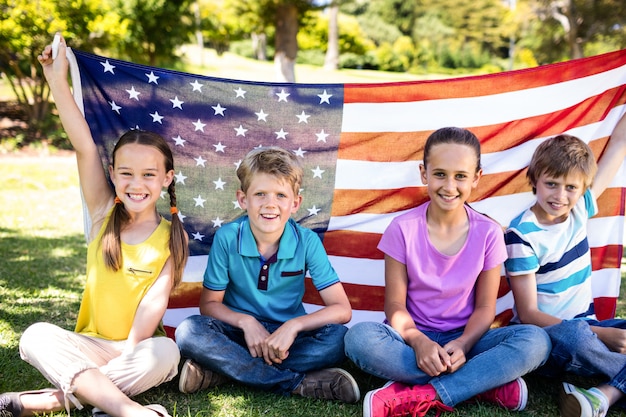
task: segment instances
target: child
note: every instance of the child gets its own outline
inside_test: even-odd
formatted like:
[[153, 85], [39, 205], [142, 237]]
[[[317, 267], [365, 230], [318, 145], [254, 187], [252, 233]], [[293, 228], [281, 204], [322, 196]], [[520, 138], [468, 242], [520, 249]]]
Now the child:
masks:
[[[186, 234], [176, 215], [173, 158], [167, 143], [158, 135], [137, 130], [128, 132], [120, 138], [113, 151], [109, 174], [114, 189], [110, 186], [88, 126], [72, 97], [67, 78], [68, 64], [65, 45], [62, 40], [56, 60], [51, 57], [51, 46], [47, 46], [38, 58], [55, 99], [61, 120], [76, 153], [81, 188], [93, 226], [90, 232], [87, 259], [87, 278], [74, 333], [46, 322], [33, 324], [23, 334], [20, 340], [20, 351], [22, 358], [38, 369], [56, 388], [47, 390], [3, 394], [0, 398], [0, 415], [18, 417], [69, 409], [72, 405], [82, 410], [84, 403], [94, 406], [94, 415], [128, 417], [170, 416], [161, 405], [143, 406], [129, 398], [171, 379], [176, 375], [180, 354], [174, 341], [166, 336], [160, 322], [166, 309], [171, 289], [181, 280], [187, 254]], [[164, 186], [168, 190], [173, 220], [171, 224], [156, 212], [156, 203]]]
[[470, 208], [466, 203], [482, 174], [480, 163], [480, 143], [474, 134], [464, 129], [449, 127], [437, 130], [426, 140], [423, 162], [420, 166], [421, 180], [427, 187], [429, 201], [393, 219], [381, 238], [378, 248], [385, 253], [385, 307], [386, 323], [358, 323], [349, 330], [345, 339], [347, 356], [365, 371], [389, 381], [384, 387], [367, 393], [364, 400], [364, 417], [381, 417], [407, 415], [426, 415], [428, 410], [451, 411], [453, 406], [471, 398], [495, 403], [512, 410], [522, 410], [526, 405], [527, 387], [520, 376], [540, 366], [547, 358], [550, 348], [549, 337], [537, 326], [516, 326], [490, 329], [495, 313], [502, 263], [506, 257], [502, 228], [494, 221]]
[[561, 387], [560, 408], [562, 416], [605, 416], [609, 407], [626, 393], [626, 320], [597, 321], [594, 314], [591, 283], [591, 260], [587, 234], [587, 219], [598, 213], [596, 199], [606, 189], [626, 155], [626, 115], [616, 126], [598, 166], [588, 145], [578, 138], [567, 135], [560, 135], [545, 141], [536, 150], [529, 165], [527, 176], [536, 196], [536, 202], [512, 221], [506, 233], [506, 241], [509, 258], [505, 263], [515, 301], [513, 322], [534, 324], [545, 328], [552, 340], [553, 348], [549, 361], [540, 371], [545, 374], [555, 376], [562, 372], [606, 378], [608, 382], [587, 391], [564, 382]]
[[[351, 319], [351, 306], [337, 275], [329, 261], [320, 239], [314, 232], [300, 226], [290, 216], [300, 208], [302, 198], [299, 193], [303, 172], [295, 154], [277, 147], [270, 147], [251, 150], [236, 171], [242, 187], [236, 194], [238, 203], [248, 213], [237, 220], [222, 227], [216, 232], [209, 256], [200, 299], [200, 315], [188, 317], [177, 327], [175, 337], [183, 357], [187, 358], [180, 373], [179, 388], [182, 393], [192, 393], [215, 385], [228, 378], [250, 386], [285, 395], [294, 394], [314, 398], [338, 400], [350, 403], [358, 401], [360, 394], [356, 383], [350, 374], [339, 368], [332, 368], [345, 360], [343, 340], [347, 328], [342, 325]], [[307, 269], [326, 306], [307, 315], [302, 305]]]

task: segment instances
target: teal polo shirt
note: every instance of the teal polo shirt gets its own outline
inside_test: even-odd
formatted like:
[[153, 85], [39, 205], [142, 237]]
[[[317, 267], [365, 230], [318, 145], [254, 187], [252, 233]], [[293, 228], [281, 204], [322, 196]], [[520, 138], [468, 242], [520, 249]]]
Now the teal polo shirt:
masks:
[[269, 259], [264, 259], [258, 251], [256, 241], [250, 227], [249, 219], [247, 215], [221, 227], [215, 234], [204, 275], [203, 286], [208, 289], [218, 291], [225, 291], [223, 303], [235, 311], [251, 315], [260, 320], [282, 323], [290, 319], [306, 314], [302, 301], [305, 290], [305, 275], [308, 270], [314, 286], [319, 291], [338, 282], [339, 279], [329, 260], [320, 238], [316, 233], [299, 225], [292, 218], [288, 221], [281, 237], [277, 253]]

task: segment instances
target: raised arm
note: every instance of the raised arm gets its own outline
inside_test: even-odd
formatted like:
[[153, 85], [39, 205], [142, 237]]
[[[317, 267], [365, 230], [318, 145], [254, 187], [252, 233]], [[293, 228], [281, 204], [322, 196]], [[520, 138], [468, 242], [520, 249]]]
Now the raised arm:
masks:
[[81, 187], [92, 222], [95, 223], [103, 218], [105, 211], [113, 205], [114, 191], [109, 184], [99, 156], [98, 151], [87, 123], [75, 102], [70, 89], [68, 79], [68, 69], [69, 65], [66, 55], [66, 46], [62, 37], [56, 59], [52, 59], [52, 48], [49, 44], [38, 58], [43, 68], [44, 74], [49, 85], [57, 107], [62, 124], [76, 153], [78, 169]]
[[596, 198], [602, 194], [608, 186], [612, 180], [620, 166], [626, 156], [626, 112], [621, 118], [615, 127], [612, 133], [606, 148], [598, 163], [598, 170], [591, 187], [592, 192]]

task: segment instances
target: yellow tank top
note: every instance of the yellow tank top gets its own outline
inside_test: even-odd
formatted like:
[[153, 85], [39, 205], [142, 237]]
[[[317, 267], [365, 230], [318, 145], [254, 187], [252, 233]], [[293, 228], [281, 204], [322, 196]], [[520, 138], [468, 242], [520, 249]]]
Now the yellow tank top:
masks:
[[[160, 273], [169, 255], [170, 221], [163, 219], [152, 234], [142, 243], [134, 245], [122, 243], [122, 267], [117, 271], [113, 271], [105, 266], [100, 243], [105, 227], [109, 220], [111, 212], [109, 212], [96, 238], [88, 245], [87, 264], [87, 277], [76, 324], [75, 331], [87, 335], [112, 340], [127, 340], [139, 304]], [[159, 326], [155, 335], [164, 335], [163, 327]]]

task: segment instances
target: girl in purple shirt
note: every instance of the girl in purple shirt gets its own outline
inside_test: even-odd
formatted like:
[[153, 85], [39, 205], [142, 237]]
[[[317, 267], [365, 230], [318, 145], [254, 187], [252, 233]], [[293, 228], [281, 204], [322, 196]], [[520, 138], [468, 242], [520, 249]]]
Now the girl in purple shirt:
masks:
[[437, 130], [427, 139], [424, 151], [424, 161], [420, 168], [422, 182], [427, 185], [429, 201], [395, 218], [384, 233], [378, 247], [385, 255], [385, 323], [356, 323], [345, 336], [346, 355], [365, 371], [390, 381], [381, 388], [368, 392], [364, 400], [364, 417], [412, 415], [425, 415], [429, 409], [452, 411], [454, 405], [472, 398], [497, 404], [511, 410], [521, 410], [526, 406], [528, 390], [521, 376], [537, 368], [545, 362], [551, 347], [547, 334], [539, 327], [522, 325], [490, 329], [494, 319], [502, 266], [506, 253], [502, 228], [493, 220], [473, 210], [466, 203], [482, 174], [480, 163], [480, 144], [475, 135], [467, 130], [451, 127]]

